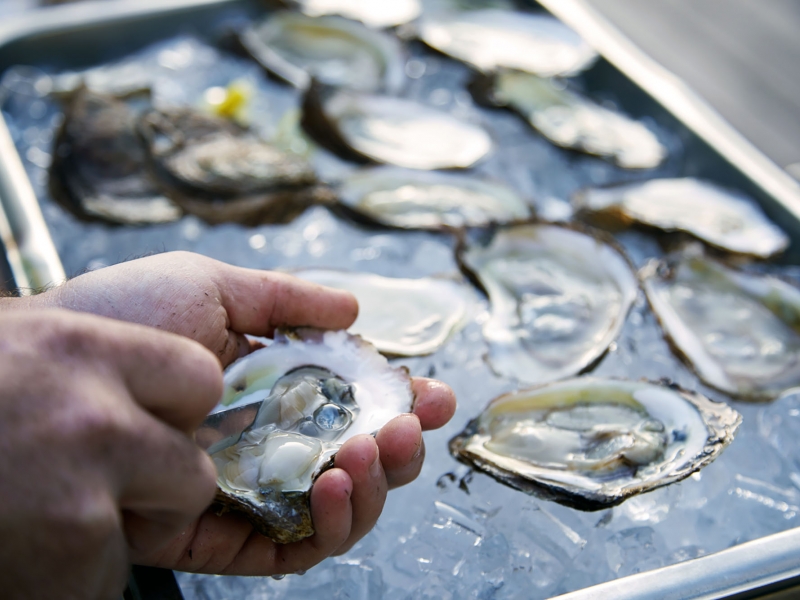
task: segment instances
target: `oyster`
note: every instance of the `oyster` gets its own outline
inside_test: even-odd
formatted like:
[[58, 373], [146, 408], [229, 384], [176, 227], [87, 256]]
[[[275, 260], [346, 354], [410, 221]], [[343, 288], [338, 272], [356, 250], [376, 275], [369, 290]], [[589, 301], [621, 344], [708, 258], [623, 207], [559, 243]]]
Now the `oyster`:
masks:
[[343, 331], [307, 330], [276, 333], [274, 343], [234, 363], [225, 373], [225, 389], [222, 401], [197, 433], [198, 443], [210, 453], [218, 471], [218, 491], [216, 501], [222, 508], [242, 512], [257, 531], [279, 543], [291, 543], [314, 534], [309, 502], [312, 483], [320, 473], [332, 466], [332, 458], [344, 442], [358, 434], [373, 434], [396, 416], [411, 410], [413, 398], [407, 371], [393, 367], [368, 343]]
[[617, 111], [606, 108], [565, 88], [562, 84], [526, 73], [505, 71], [489, 77], [478, 76], [470, 86], [479, 101], [486, 101], [499, 106], [508, 106], [521, 115], [535, 129], [550, 141], [559, 146], [610, 159], [621, 167], [642, 169], [656, 167], [666, 158], [667, 152], [654, 133], [643, 124]]
[[450, 452], [459, 459], [482, 470], [511, 487], [582, 510], [598, 510], [617, 505], [632, 496], [682, 480], [712, 462], [732, 440], [741, 422], [741, 415], [726, 405], [674, 386], [641, 382], [588, 378], [577, 378], [504, 395], [492, 401], [483, 413], [468, 424], [467, 429], [450, 441]]
[[427, 170], [470, 167], [490, 151], [492, 144], [488, 133], [480, 127], [458, 119], [449, 114], [410, 100], [386, 96], [368, 95], [345, 90], [338, 90], [313, 84], [306, 95], [304, 103], [303, 125], [306, 131], [321, 144], [346, 157], [356, 160], [391, 164], [407, 168]]
[[744, 400], [767, 400], [775, 398], [784, 390], [800, 385], [800, 291], [777, 278], [734, 270], [704, 256], [696, 245], [660, 261], [653, 261], [642, 269], [640, 277], [649, 301], [674, 349], [690, 364], [705, 383], [721, 391]]
[[498, 231], [487, 246], [469, 245], [461, 254], [461, 261], [489, 295], [492, 316], [484, 323], [483, 334], [489, 346], [488, 363], [497, 374], [512, 377], [527, 383], [540, 384], [574, 375], [592, 366], [607, 350], [620, 331], [638, 290], [637, 281], [627, 261], [619, 251], [587, 234], [555, 225], [522, 225]]
[[378, 350], [384, 353], [397, 356], [416, 356], [429, 354], [436, 351], [453, 335], [463, 327], [473, 311], [475, 303], [474, 293], [466, 286], [455, 281], [441, 278], [399, 279], [364, 273], [317, 269], [294, 271], [296, 276], [325, 286], [347, 290], [355, 295], [359, 303], [359, 317], [350, 330], [375, 345]]
[[189, 108], [178, 108], [166, 110], [153, 110], [143, 116], [139, 123], [139, 131], [146, 143], [153, 172], [159, 185], [166, 195], [187, 211], [213, 224], [230, 221], [246, 224], [288, 221], [316, 201], [319, 191], [311, 187], [316, 181], [315, 172], [304, 159], [284, 152], [230, 121], [202, 113]]
[[545, 77], [574, 75], [590, 66], [597, 59], [597, 53], [576, 33], [552, 16], [546, 15], [494, 9], [485, 9], [459, 12], [448, 12], [423, 16], [417, 27], [417, 37], [432, 48], [469, 64], [485, 74], [501, 69], [514, 69]]
[[403, 55], [399, 43], [395, 38], [352, 21], [334, 16], [315, 18], [289, 12], [280, 12], [269, 16], [266, 20], [243, 31], [239, 38], [243, 47], [266, 70], [298, 89], [307, 89], [313, 78], [325, 84], [369, 92], [398, 92], [405, 80]]
[[369, 27], [378, 28], [390, 27], [406, 23], [418, 17], [421, 12], [421, 4], [419, 0], [382, 0], [378, 3], [373, 0], [293, 0], [293, 4], [297, 5], [304, 14], [313, 17], [331, 14], [335, 14], [362, 22]]
[[577, 210], [595, 223], [609, 225], [638, 223], [669, 231], [685, 231], [713, 246], [726, 251], [767, 258], [785, 250], [789, 244], [789, 239], [780, 228], [770, 222], [753, 200], [743, 195], [695, 178], [657, 179], [637, 183], [583, 190], [573, 199]]
[[514, 191], [503, 184], [459, 174], [418, 171], [389, 167], [379, 167], [355, 172], [347, 178], [337, 191], [342, 204], [371, 220], [387, 226], [409, 229], [431, 229], [473, 227], [507, 223], [527, 219], [531, 212], [529, 205]]
[[49, 176], [49, 186], [53, 198], [78, 217], [86, 219], [99, 219], [120, 224], [135, 225], [170, 222], [180, 218], [182, 210], [162, 195], [148, 174], [145, 150], [137, 136], [135, 126], [137, 114], [133, 106], [123, 99], [80, 88], [70, 94], [63, 124], [56, 135]]

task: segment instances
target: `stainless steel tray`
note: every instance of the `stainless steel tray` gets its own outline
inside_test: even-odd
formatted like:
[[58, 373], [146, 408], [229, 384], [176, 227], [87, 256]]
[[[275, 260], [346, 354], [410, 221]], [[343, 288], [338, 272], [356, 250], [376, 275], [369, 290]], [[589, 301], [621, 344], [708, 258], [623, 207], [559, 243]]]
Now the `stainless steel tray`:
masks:
[[[758, 151], [679, 80], [649, 59], [581, 0], [539, 0], [544, 7], [579, 31], [606, 59], [592, 71], [597, 85], [622, 90], [621, 107], [635, 115], [645, 115], [656, 109], [672, 114], [674, 130], [680, 134], [685, 149], [685, 174], [706, 177], [746, 191], [759, 201], [766, 212], [792, 236], [793, 243], [784, 260], [800, 263], [800, 185]], [[103, 59], [108, 61], [187, 28], [199, 33], [213, 30], [215, 22], [225, 14], [256, 14], [261, 10], [256, 3], [243, 0], [124, 0], [78, 4], [29, 14], [0, 24], [0, 74], [11, 65], [46, 61], [49, 66], [75, 69], [93, 64], [97, 48], [103, 48]], [[615, 598], [746, 598], [790, 587], [800, 581], [800, 528], [759, 539], [712, 555], [603, 584], [561, 596], [563, 600]], [[57, 283], [66, 277], [32, 188], [4, 121], [0, 116], [0, 235], [15, 282], [20, 288], [37, 288]]]

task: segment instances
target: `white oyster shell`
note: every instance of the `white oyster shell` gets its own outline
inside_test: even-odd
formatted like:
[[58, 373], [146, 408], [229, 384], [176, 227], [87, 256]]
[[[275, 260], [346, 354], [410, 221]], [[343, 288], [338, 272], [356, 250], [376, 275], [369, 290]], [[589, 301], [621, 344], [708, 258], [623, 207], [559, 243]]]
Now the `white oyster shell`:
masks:
[[448, 339], [464, 326], [474, 310], [476, 300], [474, 292], [465, 285], [449, 279], [434, 278], [405, 279], [384, 277], [374, 274], [318, 269], [294, 271], [295, 276], [326, 286], [346, 290], [355, 295], [359, 303], [359, 316], [350, 331], [375, 345], [380, 352], [397, 356], [420, 356], [434, 352], [446, 343]]
[[577, 209], [590, 217], [609, 218], [624, 223], [635, 222], [668, 231], [684, 231], [715, 247], [726, 251], [767, 258], [785, 250], [790, 242], [788, 236], [767, 218], [753, 199], [702, 180], [691, 178], [655, 179], [644, 182], [604, 188], [587, 189], [578, 193], [574, 200]]
[[335, 14], [362, 22], [366, 25], [375, 28], [381, 28], [390, 27], [406, 23], [418, 17], [421, 12], [421, 4], [419, 0], [294, 0], [293, 3], [298, 5], [301, 11], [311, 17]]
[[800, 291], [777, 278], [734, 270], [704, 256], [696, 246], [662, 261], [653, 261], [642, 269], [640, 276], [649, 301], [660, 322], [665, 334], [679, 354], [684, 357], [705, 383], [730, 395], [747, 400], [767, 400], [775, 398], [786, 389], [800, 385]]
[[474, 176], [452, 173], [429, 172], [391, 167], [376, 167], [355, 172], [346, 179], [338, 190], [340, 201], [346, 206], [374, 221], [388, 226], [409, 229], [431, 229], [473, 227], [507, 223], [527, 219], [532, 211], [526, 201], [513, 190], [498, 182], [479, 179]]
[[606, 379], [577, 378], [504, 395], [492, 401], [484, 412], [467, 426], [466, 430], [450, 442], [450, 450], [457, 458], [475, 466], [512, 487], [583, 510], [597, 510], [613, 506], [634, 495], [682, 480], [714, 460], [732, 440], [742, 417], [728, 406], [670, 385]]
[[519, 70], [545, 76], [566, 76], [576, 74], [593, 63], [597, 56], [596, 52], [576, 33], [555, 18], [545, 15], [493, 9], [424, 15], [418, 25], [418, 37], [429, 46], [473, 66], [483, 72], [488, 73], [502, 68]]
[[540, 384], [574, 375], [589, 367], [604, 354], [621, 329], [638, 290], [636, 279], [625, 258], [611, 246], [584, 233], [553, 225], [525, 225], [499, 230], [487, 247], [470, 246], [462, 254], [462, 262], [477, 278], [490, 297], [491, 315], [483, 327], [483, 335], [489, 345], [488, 361], [495, 372], [529, 383]]

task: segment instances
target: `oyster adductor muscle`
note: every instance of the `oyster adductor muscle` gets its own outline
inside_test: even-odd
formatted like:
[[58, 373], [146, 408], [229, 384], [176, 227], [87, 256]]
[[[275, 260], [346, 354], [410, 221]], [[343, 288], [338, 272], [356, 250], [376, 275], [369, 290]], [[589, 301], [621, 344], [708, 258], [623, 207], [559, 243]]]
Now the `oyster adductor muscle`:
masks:
[[180, 218], [184, 211], [162, 194], [148, 173], [146, 151], [136, 132], [137, 111], [132, 101], [91, 91], [83, 86], [71, 93], [67, 99], [64, 121], [55, 138], [52, 164], [49, 173], [49, 188], [54, 199], [78, 217], [89, 220], [101, 220], [119, 224], [138, 225], [169, 222]]
[[234, 363], [225, 373], [223, 398], [198, 432], [198, 441], [211, 455], [218, 472], [217, 504], [225, 509], [243, 513], [257, 531], [279, 543], [289, 543], [306, 538], [314, 533], [309, 501], [313, 481], [332, 464], [333, 457], [344, 442], [358, 434], [373, 434], [396, 416], [411, 410], [413, 401], [410, 378], [406, 370], [394, 367], [367, 342], [346, 332], [301, 329], [277, 332], [273, 343]]
[[147, 146], [151, 166], [157, 182], [166, 195], [187, 211], [213, 224], [230, 221], [248, 224], [289, 221], [318, 199], [315, 172], [305, 159], [285, 152], [231, 121], [184, 107], [150, 111], [140, 118], [138, 129]]
[[460, 460], [474, 466], [513, 488], [581, 510], [600, 510], [619, 504], [628, 498], [681, 480], [712, 462], [732, 440], [741, 422], [741, 415], [726, 405], [670, 384], [583, 377], [510, 393], [497, 398], [450, 443], [451, 453]]

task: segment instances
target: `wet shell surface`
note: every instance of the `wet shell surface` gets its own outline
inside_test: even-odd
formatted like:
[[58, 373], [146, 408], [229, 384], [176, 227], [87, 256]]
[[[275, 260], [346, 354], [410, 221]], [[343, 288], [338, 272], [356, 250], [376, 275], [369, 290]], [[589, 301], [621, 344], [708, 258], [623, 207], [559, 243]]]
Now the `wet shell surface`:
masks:
[[325, 84], [367, 92], [380, 92], [397, 93], [405, 82], [403, 51], [397, 39], [359, 23], [335, 16], [312, 17], [287, 11], [273, 14], [261, 23], [247, 28], [239, 36], [242, 46], [267, 71], [297, 88], [306, 90], [313, 79]]
[[522, 225], [499, 230], [487, 246], [469, 245], [461, 254], [462, 263], [488, 294], [492, 313], [483, 326], [483, 334], [489, 346], [488, 363], [497, 374], [532, 384], [539, 384], [575, 375], [588, 368], [603, 355], [619, 333], [638, 291], [636, 278], [624, 256], [608, 244], [582, 232], [552, 225]]
[[148, 173], [145, 148], [136, 134], [137, 111], [123, 99], [79, 88], [71, 94], [66, 106], [64, 122], [56, 135], [52, 162], [49, 175], [49, 186], [53, 197], [72, 213], [84, 219], [96, 219], [126, 225], [141, 225], [174, 221], [182, 216], [183, 211], [162, 194]]
[[413, 20], [420, 15], [422, 8], [419, 0], [381, 0], [377, 2], [373, 0], [295, 0], [291, 3], [296, 5], [305, 14], [313, 17], [333, 14], [359, 21], [370, 27], [377, 28], [385, 28], [403, 24]]
[[535, 129], [551, 142], [559, 146], [609, 159], [624, 168], [639, 169], [656, 167], [667, 157], [667, 150], [659, 141], [656, 135], [642, 123], [633, 119], [618, 111], [604, 107], [587, 98], [567, 89], [563, 83], [520, 72], [502, 72], [488, 78], [478, 78], [472, 84], [473, 90], [494, 104], [511, 108], [522, 116]]
[[395, 368], [367, 342], [346, 332], [304, 329], [288, 332], [277, 332], [271, 345], [235, 362], [225, 371], [223, 399], [197, 433], [198, 443], [210, 453], [218, 471], [217, 504], [223, 508], [243, 513], [257, 531], [280, 543], [299, 541], [313, 534], [309, 501], [312, 484], [318, 475], [332, 465], [332, 458], [344, 442], [358, 434], [373, 434], [396, 416], [411, 410], [413, 397], [407, 370]]
[[500, 69], [513, 69], [545, 77], [574, 75], [590, 66], [598, 55], [579, 35], [558, 20], [548, 15], [493, 9], [484, 9], [464, 12], [448, 12], [423, 16], [417, 26], [417, 36], [430, 47], [472, 66], [481, 72], [490, 73]]
[[410, 100], [387, 96], [371, 95], [313, 85], [307, 94], [304, 102], [303, 125], [306, 131], [320, 143], [343, 156], [354, 160], [384, 163], [413, 169], [428, 170], [452, 168], [468, 168], [485, 156], [493, 148], [490, 136], [482, 127], [459, 119], [449, 114]]
[[226, 119], [205, 114], [190, 108], [176, 108], [163, 110], [153, 110], [143, 116], [139, 123], [140, 134], [146, 142], [151, 165], [157, 181], [164, 193], [187, 211], [213, 224], [230, 221], [248, 224], [288, 221], [309, 206], [316, 199], [311, 188], [317, 178], [310, 165], [302, 158], [282, 151], [245, 129]]
[[529, 204], [513, 190], [499, 182], [484, 180], [472, 176], [454, 173], [427, 172], [391, 167], [380, 167], [356, 171], [346, 179], [338, 189], [338, 195], [341, 203], [368, 219], [387, 226], [406, 229], [424, 229], [435, 230], [446, 228], [478, 227], [493, 224], [504, 224], [529, 218], [531, 213]]
[[729, 407], [673, 385], [593, 378], [577, 378], [504, 395], [492, 401], [483, 413], [468, 424], [467, 429], [450, 441], [450, 452], [460, 460], [474, 466], [513, 488], [581, 510], [598, 510], [617, 505], [632, 496], [682, 480], [712, 462], [732, 440], [741, 422], [741, 416]]
[[475, 294], [468, 286], [453, 280], [433, 277], [414, 279], [391, 278], [365, 273], [318, 269], [307, 269], [293, 272], [296, 276], [325, 286], [347, 290], [356, 296], [359, 304], [359, 317], [349, 330], [375, 345], [380, 352], [396, 356], [418, 356], [430, 354], [436, 351], [464, 326], [474, 311], [476, 303]]
[[642, 269], [640, 277], [649, 301], [667, 337], [678, 354], [684, 358], [706, 384], [740, 399], [758, 401], [774, 399], [786, 389], [800, 385], [800, 291], [777, 278], [735, 270], [704, 256], [698, 245], [660, 261], [653, 261]]
[[767, 218], [753, 199], [705, 181], [692, 178], [656, 179], [638, 183], [582, 190], [574, 199], [576, 210], [594, 222], [615, 225], [637, 223], [669, 231], [681, 231], [689, 233], [712, 246], [726, 251], [762, 258], [768, 258], [786, 249], [790, 243], [787, 235]]

